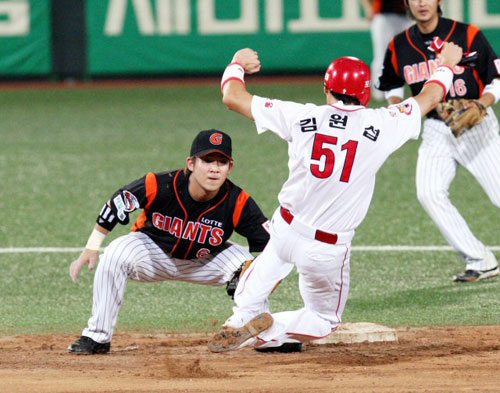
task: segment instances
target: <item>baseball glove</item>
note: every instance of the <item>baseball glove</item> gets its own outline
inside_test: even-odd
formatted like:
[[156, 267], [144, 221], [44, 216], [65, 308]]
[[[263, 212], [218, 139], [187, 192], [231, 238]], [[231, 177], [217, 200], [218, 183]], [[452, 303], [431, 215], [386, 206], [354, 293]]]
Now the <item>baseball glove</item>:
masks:
[[234, 295], [240, 279], [253, 262], [253, 258], [252, 260], [248, 260], [242, 263], [242, 265], [234, 272], [232, 277], [230, 281], [227, 282], [226, 287], [226, 291], [229, 296], [234, 300]]
[[[234, 295], [239, 282], [248, 268], [249, 268], [254, 261], [253, 259], [251, 260], [246, 260], [233, 274], [231, 280], [227, 282], [226, 287], [226, 291], [229, 296], [234, 300]], [[271, 294], [276, 290], [283, 280], [280, 280], [274, 287], [271, 292]]]
[[467, 130], [480, 123], [487, 114], [486, 108], [479, 100], [457, 99], [453, 99], [439, 104], [436, 110], [439, 116], [451, 129], [454, 136], [458, 138], [460, 136]]

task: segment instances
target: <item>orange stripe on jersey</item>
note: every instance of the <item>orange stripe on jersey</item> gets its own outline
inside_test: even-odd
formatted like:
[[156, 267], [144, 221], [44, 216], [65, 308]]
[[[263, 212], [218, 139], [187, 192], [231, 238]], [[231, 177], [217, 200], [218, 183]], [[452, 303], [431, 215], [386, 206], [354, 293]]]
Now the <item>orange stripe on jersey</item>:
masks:
[[421, 54], [427, 64], [428, 60], [428, 59], [426, 55], [418, 48], [417, 47], [413, 42], [410, 37], [409, 29], [407, 29], [406, 32], [406, 36], [407, 40], [412, 47], [419, 53]]
[[476, 36], [480, 30], [477, 26], [471, 25], [469, 25], [467, 31], [467, 50], [470, 51], [471, 46]]
[[372, 7], [373, 5], [373, 12], [376, 14], [380, 13], [382, 9], [382, 0], [373, 0]]
[[250, 196], [249, 195], [245, 190], [242, 190], [237, 199], [234, 212], [233, 215], [233, 226], [236, 228], [239, 223], [243, 209], [246, 203]]
[[154, 173], [150, 172], [146, 175], [145, 186], [146, 184], [146, 195], [148, 202], [145, 208], [146, 209], [148, 209], [151, 205], [156, 197], [158, 189], [158, 185], [156, 177]]
[[473, 75], [475, 79], [478, 84], [479, 88], [479, 96], [482, 96], [483, 91], [485, 86], [483, 82], [482, 82], [478, 73], [476, 69], [474, 67], [473, 69]]
[[[146, 189], [146, 197], [148, 201], [144, 209], [148, 209], [151, 205], [156, 197], [158, 189], [157, 179], [154, 173], [150, 172], [146, 175], [145, 183]], [[147, 220], [146, 210], [143, 210], [141, 214], [136, 221], [130, 231], [136, 231], [144, 227]]]
[[131, 231], [135, 231], [134, 232], [144, 227], [147, 220], [147, 216], [145, 211], [143, 210], [141, 214], [132, 226]]
[[449, 37], [450, 38], [456, 27], [457, 22], [455, 20], [454, 23], [449, 33], [445, 39], [444, 40], [444, 41], [448, 41]]
[[391, 59], [393, 67], [397, 75], [399, 76], [398, 62], [396, 54], [394, 39], [394, 38], [390, 41], [389, 46], [389, 50], [390, 50], [392, 54]]

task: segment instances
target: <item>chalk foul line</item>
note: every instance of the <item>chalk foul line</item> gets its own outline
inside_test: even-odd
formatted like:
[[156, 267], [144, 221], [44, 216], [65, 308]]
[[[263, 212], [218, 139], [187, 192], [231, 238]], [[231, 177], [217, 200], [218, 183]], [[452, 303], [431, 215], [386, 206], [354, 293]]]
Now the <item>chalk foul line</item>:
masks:
[[[453, 251], [453, 248], [449, 246], [420, 246], [398, 245], [382, 245], [378, 246], [352, 246], [352, 251], [388, 252], [402, 252], [406, 251], [415, 252], [428, 252], [449, 251]], [[11, 254], [34, 253], [78, 253], [82, 251], [84, 247], [9, 247], [5, 248], [0, 248], [0, 254]], [[486, 247], [492, 251], [500, 251], [500, 246], [488, 246]]]

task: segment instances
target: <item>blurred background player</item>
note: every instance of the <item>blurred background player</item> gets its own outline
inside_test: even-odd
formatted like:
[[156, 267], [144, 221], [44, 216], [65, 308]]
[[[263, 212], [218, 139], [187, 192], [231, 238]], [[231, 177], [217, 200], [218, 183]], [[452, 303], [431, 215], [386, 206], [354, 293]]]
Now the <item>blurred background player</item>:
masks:
[[[256, 52], [248, 48], [237, 51], [222, 78], [223, 103], [229, 108], [254, 121], [259, 134], [269, 130], [288, 142], [289, 162], [289, 176], [278, 196], [280, 205], [271, 219], [269, 243], [243, 275], [236, 290], [233, 314], [225, 323], [222, 330], [214, 335], [207, 347], [214, 352], [223, 352], [250, 345], [263, 350], [298, 344], [327, 336], [339, 326], [349, 291], [351, 242], [356, 229], [366, 216], [374, 190], [376, 173], [389, 156], [409, 139], [416, 139], [420, 133], [421, 118], [439, 103], [450, 87], [453, 77], [452, 67], [462, 58], [462, 49], [451, 43], [446, 43], [441, 54], [442, 62], [420, 94], [395, 107], [372, 109], [365, 108], [370, 98], [370, 71], [365, 63], [353, 57], [343, 57], [332, 62], [326, 72], [324, 84], [327, 105], [302, 104], [255, 96], [248, 92], [243, 78], [246, 71], [251, 74], [260, 70], [260, 62]], [[276, 284], [290, 273], [295, 266], [299, 275], [299, 287], [304, 305], [302, 309], [272, 314], [263, 311], [269, 295]]]
[[419, 150], [416, 174], [417, 196], [422, 205], [449, 243], [466, 263], [465, 271], [454, 276], [453, 280], [459, 282], [472, 282], [499, 275], [498, 264], [494, 254], [474, 236], [464, 219], [449, 199], [449, 189], [459, 165], [467, 169], [479, 183], [496, 207], [500, 207], [500, 141], [498, 121], [491, 107], [500, 99], [500, 62], [485, 36], [477, 27], [441, 17], [441, 0], [410, 0], [405, 2], [416, 24], [392, 39], [385, 56], [383, 71], [379, 81], [379, 88], [385, 91], [390, 104], [401, 102], [404, 94], [403, 85], [408, 84], [413, 95], [418, 95], [436, 64], [436, 50], [429, 48], [435, 37], [456, 43], [466, 52], [477, 53], [477, 58], [469, 66], [457, 68], [452, 87], [446, 99], [463, 98], [477, 101], [470, 104], [469, 110], [475, 111], [480, 107], [487, 108], [487, 114], [482, 121], [464, 132], [461, 136], [456, 137], [435, 110], [430, 112], [424, 124], [423, 139]]
[[250, 195], [227, 179], [233, 167], [231, 138], [219, 130], [206, 130], [199, 133], [193, 141], [186, 168], [160, 173], [151, 173], [119, 189], [103, 207], [99, 215], [94, 229], [82, 254], [70, 265], [70, 276], [75, 282], [82, 267], [88, 264], [91, 271], [97, 263], [101, 242], [117, 223], [128, 224], [130, 213], [137, 209], [143, 209], [131, 232], [112, 241], [101, 256], [94, 278], [93, 303], [92, 315], [80, 338], [69, 346], [68, 351], [77, 354], [109, 353], [110, 344], [128, 279], [143, 282], [177, 280], [206, 285], [220, 286], [226, 284], [243, 263], [253, 257], [245, 248], [228, 240], [234, 231], [247, 238], [251, 252], [260, 252], [269, 240], [267, 229], [268, 221]]
[[[372, 44], [373, 58], [371, 65], [371, 75], [375, 80], [380, 73], [383, 63], [385, 52], [390, 41], [395, 35], [409, 27], [411, 23], [406, 14], [406, 8], [402, 0], [360, 0], [364, 10], [366, 19], [372, 23], [370, 28]], [[381, 102], [384, 98], [384, 93], [372, 86], [372, 98]]]

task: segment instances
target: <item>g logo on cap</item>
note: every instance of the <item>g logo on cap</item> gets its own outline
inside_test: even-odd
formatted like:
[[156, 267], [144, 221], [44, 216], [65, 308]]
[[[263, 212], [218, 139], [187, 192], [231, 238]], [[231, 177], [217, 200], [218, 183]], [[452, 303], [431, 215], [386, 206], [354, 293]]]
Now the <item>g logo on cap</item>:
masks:
[[215, 133], [211, 135], [209, 139], [210, 143], [211, 143], [214, 145], [220, 145], [222, 142], [223, 137], [222, 134], [218, 133]]

